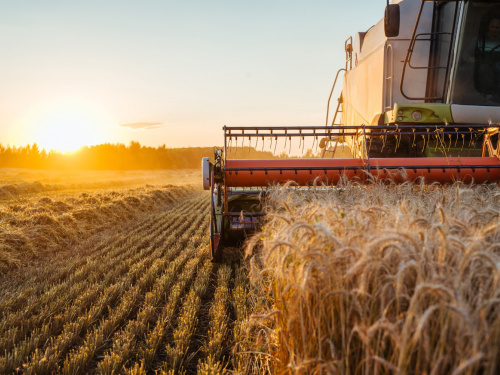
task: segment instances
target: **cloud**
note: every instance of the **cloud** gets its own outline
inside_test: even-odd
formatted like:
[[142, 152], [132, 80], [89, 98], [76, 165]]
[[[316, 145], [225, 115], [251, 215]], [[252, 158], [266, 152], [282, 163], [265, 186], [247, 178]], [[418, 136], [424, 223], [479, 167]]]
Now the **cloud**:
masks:
[[138, 122], [136, 123], [117, 124], [119, 125], [117, 126], [128, 128], [133, 130], [137, 130], [141, 129], [144, 130], [148, 130], [160, 128], [165, 126], [165, 124], [160, 122]]

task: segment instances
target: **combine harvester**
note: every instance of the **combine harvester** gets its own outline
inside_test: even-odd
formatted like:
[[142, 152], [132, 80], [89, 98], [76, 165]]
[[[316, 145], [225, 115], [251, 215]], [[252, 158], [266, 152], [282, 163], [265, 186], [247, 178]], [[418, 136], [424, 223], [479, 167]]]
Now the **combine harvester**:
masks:
[[[260, 200], [268, 186], [294, 181], [297, 186], [326, 185], [334, 186], [344, 179], [365, 183], [375, 179], [400, 182], [424, 179], [426, 183], [452, 183], [459, 180], [468, 183], [498, 182], [500, 178], [500, 153], [497, 147], [500, 116], [500, 1], [457, 1], [393, 0], [386, 8], [384, 18], [366, 32], [360, 32], [345, 42], [346, 66], [337, 73], [332, 93], [338, 78], [343, 75], [343, 87], [331, 124], [327, 113], [325, 126], [283, 127], [224, 127], [224, 150], [216, 150], [213, 165], [207, 157], [202, 160], [203, 188], [211, 190], [211, 254], [214, 259], [220, 259], [224, 243], [258, 227], [261, 215]], [[231, 160], [226, 152], [230, 146], [242, 142], [276, 142], [284, 138], [285, 144], [294, 140], [303, 146], [307, 138], [321, 148], [321, 158], [256, 160]], [[334, 158], [335, 152], [346, 146], [350, 151], [352, 158]], [[335, 123], [340, 113], [340, 124]]]

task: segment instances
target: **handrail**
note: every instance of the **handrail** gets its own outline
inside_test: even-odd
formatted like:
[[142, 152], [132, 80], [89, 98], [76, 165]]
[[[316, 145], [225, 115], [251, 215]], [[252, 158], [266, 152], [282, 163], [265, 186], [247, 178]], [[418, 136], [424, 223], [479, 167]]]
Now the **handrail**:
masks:
[[[326, 124], [327, 127], [328, 125], [329, 109], [331, 98], [337, 82], [338, 77], [341, 71], [347, 72], [345, 71], [348, 71], [344, 68], [342, 68], [337, 71], [336, 77], [329, 96], [327, 104]], [[335, 117], [334, 120], [335, 122]]]
[[[393, 95], [393, 90], [394, 66], [394, 56], [393, 49], [391, 44], [387, 44], [386, 49], [385, 85], [385, 93], [384, 97], [386, 101], [385, 103], [384, 110], [387, 111], [392, 109]], [[389, 65], [389, 70], [388, 68]]]

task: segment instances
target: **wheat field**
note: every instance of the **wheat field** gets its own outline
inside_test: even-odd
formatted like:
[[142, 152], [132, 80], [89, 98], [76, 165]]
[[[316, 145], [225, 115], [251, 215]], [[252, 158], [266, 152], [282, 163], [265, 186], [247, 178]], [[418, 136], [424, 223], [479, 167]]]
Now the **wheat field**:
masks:
[[[149, 175], [145, 172], [108, 176], [86, 172], [82, 178], [67, 179], [58, 175], [17, 171], [24, 174], [4, 179], [0, 191], [6, 194], [0, 200], [0, 374], [335, 374], [497, 374], [500, 368], [500, 188], [496, 185], [467, 186], [462, 184], [447, 186], [416, 184], [395, 185], [374, 183], [365, 187], [349, 182], [335, 189], [319, 187], [299, 189], [291, 185], [272, 188], [263, 204], [267, 215], [260, 232], [248, 238], [243, 248], [225, 248], [225, 262], [211, 263], [208, 252], [209, 195], [199, 188], [196, 172], [184, 171], [170, 180], [166, 174]], [[171, 181], [184, 175], [182, 183]]]
[[246, 373], [307, 374], [496, 374], [500, 371], [500, 188], [496, 185], [466, 186], [462, 184], [447, 186], [416, 184], [391, 185], [376, 183], [365, 187], [347, 183], [332, 192], [317, 188], [306, 191], [291, 188], [275, 190], [267, 202], [268, 220], [262, 232], [251, 240], [246, 250], [252, 287], [252, 318], [245, 322], [247, 339], [240, 350], [247, 353], [243, 363]]

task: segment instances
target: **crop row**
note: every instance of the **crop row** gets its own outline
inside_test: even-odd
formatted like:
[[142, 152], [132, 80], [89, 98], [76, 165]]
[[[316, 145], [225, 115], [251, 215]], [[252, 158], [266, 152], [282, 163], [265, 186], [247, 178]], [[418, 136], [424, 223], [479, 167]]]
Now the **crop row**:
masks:
[[[122, 326], [126, 319], [131, 319], [132, 310], [140, 303], [145, 292], [150, 289], [151, 285], [159, 275], [160, 270], [165, 269], [172, 257], [168, 256], [156, 260], [154, 264], [147, 270], [145, 275], [138, 282], [139, 287], [137, 291], [132, 288], [123, 296], [121, 304], [117, 308], [113, 309], [112, 313], [105, 321], [101, 322], [101, 326], [93, 330], [87, 338], [82, 346], [72, 352], [66, 359], [64, 363], [64, 373], [81, 373], [81, 369], [84, 368], [92, 357], [89, 353], [95, 352], [95, 350], [103, 345], [102, 338], [110, 338], [116, 327]], [[171, 254], [178, 255], [186, 244], [188, 239], [193, 233], [186, 231], [176, 244], [170, 250]], [[196, 220], [190, 228], [196, 228]], [[193, 248], [198, 243], [192, 243]]]
[[[15, 311], [5, 315], [2, 322], [3, 332], [7, 334], [1, 342], [5, 351], [5, 356], [0, 359], [0, 372], [11, 372], [23, 364], [25, 373], [42, 373], [63, 370], [68, 373], [82, 372], [89, 360], [93, 358], [94, 352], [110, 339], [116, 330], [137, 313], [135, 321], [149, 324], [152, 318], [150, 302], [161, 300], [161, 292], [170, 285], [167, 280], [174, 280], [175, 271], [182, 267], [190, 252], [183, 247], [196, 248], [202, 241], [202, 236], [206, 226], [206, 204], [201, 204], [199, 199], [190, 202], [185, 211], [179, 210], [177, 215], [166, 214], [149, 221], [150, 232], [143, 236], [144, 232], [132, 232], [127, 241], [119, 240], [118, 246], [100, 246], [86, 266], [82, 264], [78, 270], [82, 270], [88, 277], [83, 280], [70, 276], [60, 281], [70, 289], [71, 296], [77, 296], [70, 307], [61, 311], [62, 302], [57, 298], [60, 294], [54, 294], [55, 301], [44, 305], [44, 309], [37, 307], [34, 299], [29, 300], [27, 311], [43, 311], [44, 317], [35, 315], [25, 320], [24, 325], [19, 323], [23, 316], [16, 317]], [[61, 288], [58, 284], [45, 288], [48, 292]], [[67, 301], [68, 297], [61, 293], [60, 299]], [[110, 270], [106, 277], [102, 277], [106, 270]], [[131, 327], [125, 330], [131, 332], [135, 329]], [[121, 258], [118, 253], [129, 256]], [[62, 368], [58, 367], [64, 359]], [[144, 231], [145, 225], [139, 226]]]
[[145, 339], [138, 351], [135, 362], [141, 361], [145, 370], [151, 369], [159, 352], [161, 346], [167, 334], [169, 329], [173, 324], [181, 299], [184, 297], [186, 288], [190, 285], [200, 264], [206, 257], [206, 247], [202, 247], [201, 251], [203, 252], [196, 257], [190, 260], [179, 276], [176, 283], [171, 290], [166, 303], [162, 309], [158, 319], [153, 329], [146, 334]]
[[209, 317], [210, 317], [208, 336], [203, 349], [205, 357], [203, 360], [199, 359], [197, 370], [197, 374], [212, 374], [223, 373], [225, 368], [224, 361], [222, 357], [224, 349], [224, 343], [228, 336], [229, 326], [228, 306], [230, 299], [230, 284], [232, 270], [229, 265], [224, 265], [218, 271], [217, 289], [215, 290], [214, 300], [210, 309]]
[[[5, 332], [7, 322], [11, 323], [17, 321], [11, 316], [6, 316], [9, 311], [22, 309], [25, 316], [32, 316], [47, 310], [47, 304], [53, 304], [58, 296], [67, 296], [72, 294], [71, 289], [78, 288], [81, 281], [87, 281], [94, 275], [101, 279], [106, 270], [103, 258], [119, 263], [130, 258], [131, 253], [136, 253], [141, 249], [157, 244], [161, 234], [167, 233], [171, 226], [179, 223], [182, 219], [198, 202], [194, 201], [186, 207], [179, 207], [175, 210], [149, 220], [130, 233], [125, 239], [118, 239], [107, 245], [94, 251], [91, 256], [78, 258], [66, 265], [51, 264], [52, 272], [52, 277], [46, 279], [43, 275], [30, 285], [22, 289], [19, 296], [14, 296], [8, 306], [4, 306], [0, 332]], [[89, 269], [94, 270], [92, 274], [88, 273]], [[68, 268], [72, 272], [68, 277]], [[24, 297], [30, 293], [29, 297]]]
[[[165, 301], [167, 295], [178, 278], [181, 267], [182, 271], [180, 278], [184, 282], [191, 280], [195, 270], [202, 258], [202, 252], [206, 252], [206, 246], [202, 245], [201, 247], [196, 249], [193, 247], [184, 250], [175, 260], [171, 262], [167, 269], [151, 291], [147, 293], [142, 306], [139, 311], [135, 320], [129, 320], [126, 326], [113, 337], [113, 346], [106, 354], [103, 359], [99, 364], [100, 371], [105, 374], [120, 373], [123, 365], [135, 357], [138, 353], [138, 341], [149, 333], [149, 327], [156, 323], [158, 316], [157, 311]], [[160, 324], [164, 323], [163, 318], [157, 322]], [[176, 295], [175, 302], [177, 302], [180, 295]], [[186, 260], [193, 257], [186, 265]], [[186, 277], [181, 276], [185, 273]]]
[[[133, 277], [149, 266], [150, 262], [155, 258], [148, 257], [151, 253], [161, 256], [164, 248], [157, 248], [158, 244], [163, 243], [167, 246], [177, 241], [176, 237], [192, 224], [188, 221], [183, 222], [171, 233], [161, 228], [153, 233], [158, 237], [147, 247], [140, 251], [135, 247], [131, 246], [130, 253], [134, 255], [123, 261], [119, 262], [119, 266], [113, 268], [109, 266], [117, 261], [113, 258], [105, 260], [101, 260], [101, 264], [104, 270], [94, 264], [89, 262], [87, 273], [86, 286], [86, 292], [80, 295], [83, 297], [74, 301], [72, 307], [61, 314], [60, 310], [51, 308], [54, 306], [60, 306], [64, 307], [64, 305], [58, 302], [58, 299], [66, 300], [65, 293], [53, 295], [56, 300], [49, 306], [45, 306], [41, 317], [34, 315], [28, 318], [25, 311], [30, 309], [29, 307], [7, 317], [4, 321], [10, 325], [14, 325], [14, 329], [6, 333], [1, 343], [5, 345], [0, 347], [3, 351], [12, 349], [7, 344], [14, 345], [22, 336], [23, 332], [36, 331], [37, 324], [41, 322], [45, 322], [45, 327], [42, 327], [41, 331], [46, 333], [47, 336], [56, 334], [61, 327], [65, 325], [68, 321], [73, 321], [76, 315], [85, 310], [95, 297], [97, 291], [102, 291], [105, 287], [114, 282], [118, 284], [121, 279], [115, 282], [116, 278]], [[107, 269], [113, 270], [102, 281], [102, 272]], [[127, 273], [131, 268], [136, 270], [127, 276]], [[142, 268], [137, 266], [141, 264], [145, 266]], [[202, 220], [200, 215], [196, 220]], [[179, 220], [182, 217], [173, 217]], [[47, 325], [53, 328], [48, 330]], [[166, 238], [170, 240], [165, 243]], [[156, 252], [152, 252], [156, 247]], [[29, 348], [28, 351], [34, 348]]]
[[[85, 272], [89, 266], [99, 266], [104, 253], [108, 258], [121, 256], [125, 258], [132, 247], [141, 247], [146, 246], [154, 240], [158, 230], [165, 231], [180, 218], [199, 204], [199, 197], [197, 196], [191, 199], [187, 199], [175, 206], [169, 211], [162, 215], [168, 222], [163, 221], [162, 217], [153, 216], [135, 227], [128, 236], [116, 235], [114, 239], [103, 239], [94, 249], [90, 255], [76, 258], [69, 262], [65, 260], [59, 263], [51, 263], [50, 267], [46, 267], [31, 275], [28, 283], [23, 283], [16, 287], [11, 287], [9, 292], [4, 294], [0, 303], [0, 309], [2, 315], [30, 304], [31, 299], [36, 301], [35, 307], [43, 310], [43, 303], [52, 300], [53, 296], [67, 290], [68, 285], [76, 285], [79, 280], [87, 279]], [[32, 307], [25, 311], [29, 315], [37, 313]], [[136, 236], [140, 236], [140, 242], [133, 243]], [[0, 333], [4, 330], [0, 327]], [[117, 257], [117, 261], [122, 260]]]
[[[231, 265], [216, 266], [208, 258], [208, 201], [202, 192], [190, 196], [167, 212], [153, 215], [132, 229], [99, 242], [91, 249], [86, 249], [84, 258], [59, 259], [52, 274], [45, 269], [34, 270], [37, 283], [29, 282], [7, 294], [9, 302], [1, 302], [7, 308], [0, 320], [0, 354], [0, 373], [49, 374], [53, 373], [72, 374], [98, 373], [105, 374], [145, 374], [154, 372], [166, 374], [223, 374], [230, 370], [244, 372], [248, 368], [245, 357], [230, 349], [235, 341], [241, 348], [245, 347], [247, 338], [248, 296], [247, 281], [243, 267], [234, 272]], [[25, 289], [34, 292], [34, 296], [27, 296]]]
[[162, 370], [160, 373], [182, 372], [182, 367], [191, 359], [189, 354], [189, 345], [194, 334], [197, 322], [197, 317], [201, 304], [201, 298], [205, 293], [209, 285], [209, 281], [212, 273], [213, 264], [208, 258], [199, 271], [197, 276], [185, 298], [179, 315], [177, 319], [177, 326], [172, 334], [173, 340], [166, 345], [166, 353], [167, 361], [163, 363]]
[[[98, 352], [102, 348], [111, 340], [113, 334], [117, 328], [125, 324], [128, 319], [133, 319], [133, 313], [141, 301], [143, 295], [147, 287], [144, 283], [141, 283], [129, 289], [123, 296], [121, 303], [113, 309], [107, 319], [101, 320], [100, 325], [94, 328], [87, 336], [82, 344], [67, 355], [62, 368], [64, 374], [72, 374], [85, 373], [90, 362]], [[148, 271], [145, 278], [155, 277], [156, 273], [154, 270]]]
[[[49, 197], [36, 197], [24, 199], [22, 203], [18, 202], [5, 202], [0, 211], [2, 218], [0, 238], [0, 274], [6, 272], [11, 274], [14, 269], [23, 266], [33, 265], [33, 261], [46, 261], [50, 256], [51, 260], [66, 258], [68, 244], [74, 245], [83, 238], [91, 236], [98, 232], [102, 233], [114, 231], [121, 225], [132, 225], [132, 219], [137, 219], [143, 217], [148, 213], [158, 212], [169, 207], [175, 201], [193, 194], [193, 190], [188, 187], [181, 189], [166, 186], [161, 190], [151, 187], [147, 187], [133, 191], [100, 193], [73, 193], [73, 196], [61, 195], [53, 199]], [[14, 285], [10, 283], [8, 290]]]
[[239, 267], [235, 270], [234, 285], [232, 293], [232, 303], [235, 316], [235, 320], [233, 326], [233, 342], [234, 342], [232, 363], [234, 370], [238, 373], [250, 373], [248, 361], [248, 357], [240, 353], [245, 351], [247, 349], [248, 331], [248, 319], [249, 314], [248, 297], [248, 281], [246, 277], [246, 273], [244, 267]]

